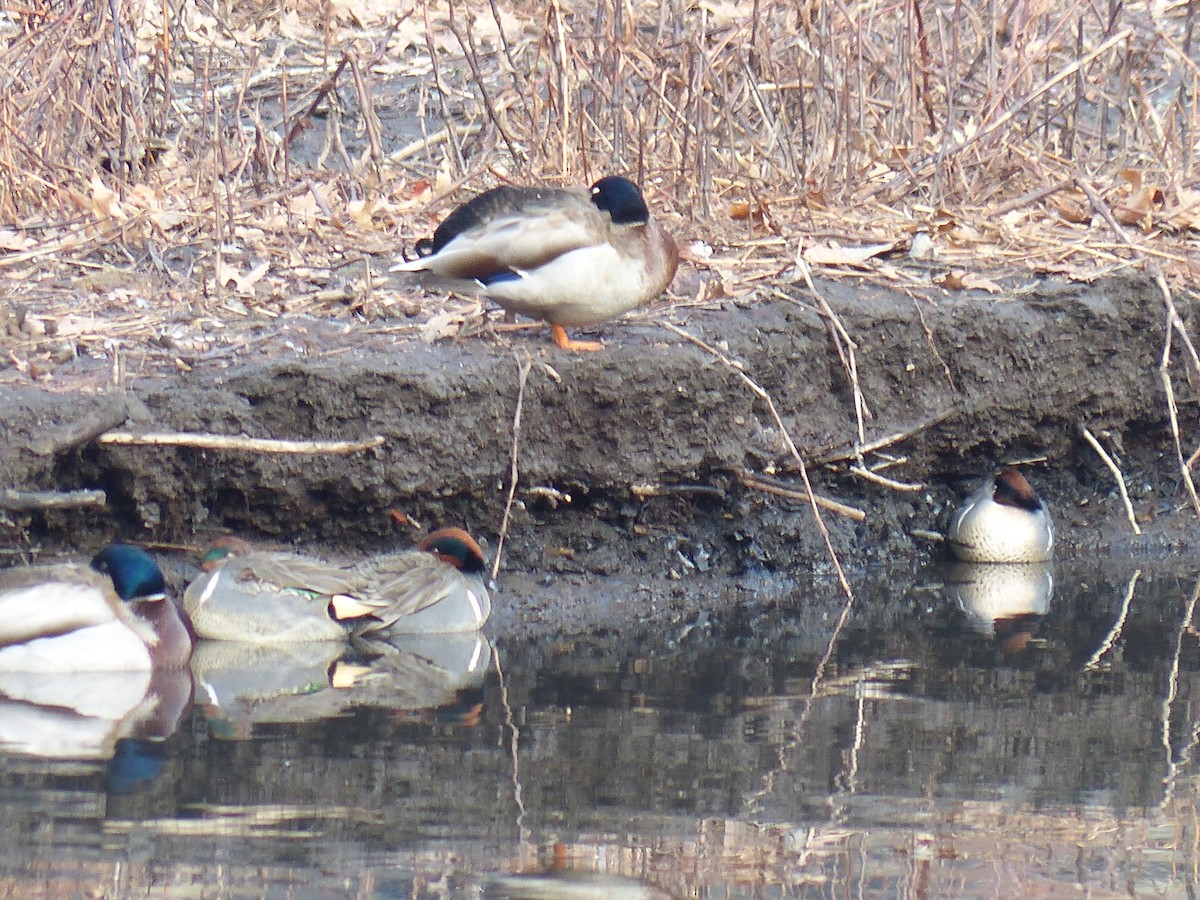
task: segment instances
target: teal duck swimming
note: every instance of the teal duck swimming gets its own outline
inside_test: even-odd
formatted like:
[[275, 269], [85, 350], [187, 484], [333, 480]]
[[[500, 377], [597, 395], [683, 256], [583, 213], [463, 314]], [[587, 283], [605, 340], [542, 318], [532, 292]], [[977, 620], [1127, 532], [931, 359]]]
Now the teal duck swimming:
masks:
[[427, 535], [414, 550], [369, 558], [355, 564], [341, 565], [293, 553], [254, 550], [238, 538], [223, 538], [205, 555], [205, 573], [188, 587], [183, 601], [198, 636], [208, 639], [254, 643], [285, 643], [344, 639], [349, 635], [365, 635], [385, 631], [410, 634], [474, 631], [485, 625], [492, 606], [483, 579], [486, 563], [478, 543], [460, 528], [442, 528]]
[[48, 672], [145, 670], [185, 666], [190, 658], [192, 638], [173, 601], [166, 596], [164, 578], [154, 558], [138, 547], [117, 543], [105, 547], [87, 567], [73, 563], [13, 568], [0, 573], [0, 671], [41, 671]]
[[964, 561], [982, 563], [1020, 563], [1043, 562], [1051, 558], [1053, 547], [1053, 528], [1047, 507], [1024, 476], [1017, 469], [1007, 468], [983, 484], [955, 513], [946, 537], [953, 553]]
[[660, 294], [671, 282], [679, 262], [676, 242], [651, 216], [641, 191], [631, 180], [617, 176], [602, 177], [588, 192], [562, 189], [501, 186], [482, 193], [452, 211], [431, 236], [416, 243], [417, 257], [392, 269], [416, 274], [423, 286], [488, 297], [506, 309], [550, 323], [555, 344], [568, 350], [600, 350], [600, 342], [570, 340], [564, 328], [595, 325], [615, 318]]

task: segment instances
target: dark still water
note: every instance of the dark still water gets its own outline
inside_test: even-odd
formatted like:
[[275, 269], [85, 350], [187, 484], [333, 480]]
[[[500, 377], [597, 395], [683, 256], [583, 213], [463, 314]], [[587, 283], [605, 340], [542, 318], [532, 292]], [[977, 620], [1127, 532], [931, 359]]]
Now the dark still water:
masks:
[[754, 592], [730, 615], [677, 623], [667, 632], [530, 640], [464, 637], [356, 647], [305, 645], [279, 650], [211, 644], [200, 647], [189, 676], [0, 679], [0, 895], [22, 897], [782, 897], [1037, 897], [1196, 896], [1200, 848], [1196, 743], [1200, 727], [1195, 575], [1082, 563], [1045, 571], [929, 569], [914, 577], [864, 577], [848, 615], [835, 586]]

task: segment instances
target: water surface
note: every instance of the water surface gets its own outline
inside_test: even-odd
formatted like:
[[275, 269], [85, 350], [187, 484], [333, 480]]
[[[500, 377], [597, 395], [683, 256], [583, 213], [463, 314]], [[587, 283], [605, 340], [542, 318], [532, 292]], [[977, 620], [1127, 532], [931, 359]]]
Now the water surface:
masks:
[[975, 576], [936, 566], [909, 578], [863, 579], [851, 608], [834, 584], [750, 591], [735, 613], [667, 626], [659, 633], [397, 643], [388, 647], [304, 647], [276, 653], [206, 644], [196, 655], [191, 706], [175, 680], [102, 687], [105, 707], [82, 685], [2, 685], [11, 698], [0, 706], [1, 879], [15, 896], [558, 897], [1195, 896], [1197, 862], [1197, 643], [1194, 574], [1090, 563], [1058, 566], [1046, 585], [1041, 572]]

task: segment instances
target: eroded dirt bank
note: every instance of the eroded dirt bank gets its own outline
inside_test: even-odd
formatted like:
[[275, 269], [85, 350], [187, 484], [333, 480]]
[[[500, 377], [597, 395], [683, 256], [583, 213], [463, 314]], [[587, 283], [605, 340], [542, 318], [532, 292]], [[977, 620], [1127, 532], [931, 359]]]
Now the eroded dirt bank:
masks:
[[[427, 344], [360, 342], [352, 332], [303, 359], [265, 361], [246, 354], [227, 367], [198, 365], [187, 374], [134, 379], [125, 392], [70, 392], [63, 377], [48, 387], [4, 388], [0, 483], [24, 490], [102, 487], [108, 494], [107, 512], [10, 513], [3, 540], [94, 547], [110, 535], [185, 544], [212, 530], [364, 548], [411, 540], [388, 513], [396, 508], [425, 526], [442, 520], [462, 523], [495, 545], [510, 480], [514, 414], [522, 360], [532, 359], [522, 407], [517, 500], [506, 546], [505, 569], [517, 583], [546, 587], [586, 605], [590, 575], [635, 582], [644, 575], [828, 571], [828, 556], [807, 504], [745, 485], [744, 473], [774, 472], [776, 484], [799, 490], [800, 480], [767, 405], [726, 361], [660, 325], [620, 323], [602, 329], [609, 348], [598, 354], [565, 355], [538, 332]], [[907, 494], [852, 476], [845, 462], [819, 463], [849, 449], [855, 436], [853, 393], [827, 324], [804, 295], [716, 309], [672, 310], [670, 321], [743, 365], [746, 374], [769, 395], [808, 465], [818, 492], [865, 511], [862, 522], [827, 512], [832, 542], [849, 568], [930, 552], [910, 531], [940, 528], [957, 496], [953, 477], [980, 474], [999, 461], [1045, 457], [1030, 475], [1055, 510], [1064, 554], [1130, 547], [1112, 477], [1080, 435], [1085, 425], [1118, 455], [1139, 513], [1152, 533], [1131, 549], [1148, 554], [1191, 543], [1194, 521], [1181, 505], [1158, 370], [1165, 317], [1161, 298], [1148, 280], [1117, 280], [1091, 285], [1050, 284], [1019, 297], [945, 298], [936, 305], [872, 288], [826, 283], [820, 287], [856, 345], [857, 373], [868, 410], [866, 441], [917, 429], [886, 452], [905, 460], [883, 474], [928, 486]], [[386, 439], [376, 450], [344, 456], [290, 456], [96, 444], [92, 436], [120, 424], [135, 430], [207, 432], [293, 439]], [[1185, 443], [1197, 417], [1194, 398], [1177, 374]]]

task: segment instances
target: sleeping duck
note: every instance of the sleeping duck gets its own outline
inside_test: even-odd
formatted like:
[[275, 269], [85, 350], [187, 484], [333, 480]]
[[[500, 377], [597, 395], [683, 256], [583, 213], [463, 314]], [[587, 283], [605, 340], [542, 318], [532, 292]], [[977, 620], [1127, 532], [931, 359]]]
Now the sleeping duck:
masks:
[[163, 575], [155, 559], [139, 547], [114, 542], [93, 558], [90, 567], [67, 563], [15, 568], [0, 572], [0, 672], [54, 672], [145, 671], [186, 666], [191, 654], [192, 638], [172, 599], [167, 597]]
[[475, 631], [485, 624], [492, 608], [484, 580], [485, 562], [481, 548], [469, 534], [458, 528], [441, 528], [427, 535], [414, 549], [369, 558], [352, 565], [342, 565], [309, 556], [253, 548], [239, 538], [223, 537], [203, 556], [204, 573], [186, 589], [184, 604], [199, 638], [269, 644], [335, 640], [387, 631], [393, 634], [421, 634]]
[[678, 248], [673, 238], [651, 216], [639, 187], [627, 178], [607, 175], [586, 191], [502, 186], [484, 192], [454, 210], [429, 238], [416, 242], [417, 257], [392, 269], [416, 274], [422, 286], [490, 297], [507, 310], [549, 322], [556, 345], [567, 350], [600, 350], [602, 343], [569, 339], [564, 328], [594, 325], [611, 320], [660, 294], [670, 284], [678, 264]]
[[993, 478], [989, 478], [956, 512], [951, 522], [947, 537], [952, 552], [961, 560], [976, 563], [1024, 563], [1045, 562], [1051, 558], [1053, 547], [1053, 528], [1047, 507], [1025, 477], [1014, 468], [1006, 468]]

